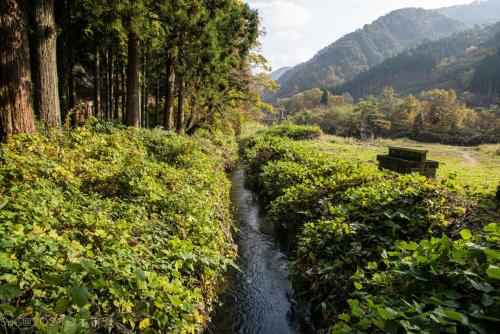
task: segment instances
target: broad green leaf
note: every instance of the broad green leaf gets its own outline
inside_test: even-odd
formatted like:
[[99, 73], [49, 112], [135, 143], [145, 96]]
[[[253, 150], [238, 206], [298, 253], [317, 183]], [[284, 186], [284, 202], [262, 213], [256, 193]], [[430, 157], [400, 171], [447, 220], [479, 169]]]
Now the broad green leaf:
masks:
[[470, 230], [469, 229], [465, 229], [461, 231], [460, 234], [464, 240], [470, 240], [472, 238], [472, 234]]
[[70, 289], [70, 296], [73, 303], [80, 307], [82, 307], [86, 305], [90, 296], [90, 294], [88, 290], [83, 286], [77, 286]]
[[[494, 266], [490, 266], [486, 271], [487, 276], [494, 279], [500, 280], [500, 268]], [[487, 291], [485, 292], [489, 292], [491, 291]]]
[[445, 310], [443, 313], [445, 314], [443, 315], [450, 319], [457, 321], [465, 325], [469, 324], [468, 323], [468, 319], [467, 316], [466, 316], [461, 313], [454, 311], [449, 310]]

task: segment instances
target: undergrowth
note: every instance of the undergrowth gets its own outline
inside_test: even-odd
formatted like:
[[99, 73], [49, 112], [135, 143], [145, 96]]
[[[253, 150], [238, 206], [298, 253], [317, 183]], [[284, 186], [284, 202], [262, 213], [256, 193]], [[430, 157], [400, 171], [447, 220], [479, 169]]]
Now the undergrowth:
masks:
[[420, 175], [399, 175], [386, 171], [378, 171], [375, 166], [358, 161], [335, 157], [334, 153], [326, 154], [298, 137], [283, 135], [289, 132], [309, 132], [310, 128], [284, 130], [285, 126], [264, 130], [241, 142], [240, 152], [248, 167], [249, 179], [268, 201], [268, 219], [284, 230], [291, 240], [292, 278], [298, 299], [305, 305], [310, 305], [313, 316], [322, 332], [347, 333], [494, 333], [500, 321], [500, 273], [499, 236], [500, 224], [497, 204], [490, 198], [484, 198], [463, 189], [451, 179], [443, 180], [430, 180]]
[[[234, 141], [220, 131], [200, 130], [192, 139], [160, 130], [144, 130], [117, 128], [104, 122], [62, 133], [57, 132], [28, 136], [15, 136], [0, 148], [0, 317], [14, 324], [9, 330], [13, 332], [31, 331], [52, 333], [99, 332], [164, 332], [181, 333], [202, 332], [215, 297], [215, 285], [221, 274], [233, 262], [235, 251], [230, 234], [231, 216], [229, 194], [230, 184], [225, 174], [225, 167], [234, 161]], [[26, 328], [20, 319], [32, 319], [31, 327]]]

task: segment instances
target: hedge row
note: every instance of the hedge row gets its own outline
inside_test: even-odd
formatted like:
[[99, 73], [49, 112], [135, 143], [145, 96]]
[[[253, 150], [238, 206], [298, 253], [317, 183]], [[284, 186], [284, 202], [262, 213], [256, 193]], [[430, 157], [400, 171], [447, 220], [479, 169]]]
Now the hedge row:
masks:
[[193, 139], [158, 130], [141, 130], [116, 128], [108, 124], [98, 124], [66, 132], [14, 137], [0, 148], [0, 318], [10, 332], [30, 331], [56, 333], [95, 332], [156, 332], [189, 333], [202, 331], [213, 303], [215, 285], [221, 274], [234, 258], [235, 252], [230, 233], [231, 217], [229, 193], [230, 185], [223, 169], [234, 156], [234, 143], [220, 132], [201, 131]]
[[[297, 141], [275, 136], [272, 128], [242, 142], [241, 153], [249, 167], [249, 176], [269, 202], [268, 219], [285, 229], [292, 240], [292, 278], [297, 294], [304, 303], [311, 305], [313, 314], [322, 331], [338, 333], [494, 333], [500, 322], [500, 281], [499, 222], [482, 221], [485, 231], [464, 229], [464, 222], [471, 221], [470, 210], [474, 203], [448, 182], [444, 183], [417, 175], [402, 175], [379, 171], [373, 166], [354, 161], [346, 161], [310, 148], [307, 141]], [[495, 217], [495, 213], [489, 213], [484, 217]]]

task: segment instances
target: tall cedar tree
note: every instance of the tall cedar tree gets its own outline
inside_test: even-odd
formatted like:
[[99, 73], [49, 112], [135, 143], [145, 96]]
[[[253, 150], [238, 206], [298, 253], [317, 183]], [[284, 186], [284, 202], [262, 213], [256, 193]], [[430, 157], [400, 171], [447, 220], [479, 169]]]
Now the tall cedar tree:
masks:
[[18, 0], [2, 0], [0, 3], [0, 139], [3, 141], [11, 135], [18, 133], [31, 133], [35, 132], [34, 116], [33, 108], [31, 103], [32, 93], [32, 88], [29, 57], [29, 50], [28, 41], [26, 33], [26, 16]]
[[34, 42], [32, 55], [35, 55], [34, 67], [32, 71], [35, 85], [35, 110], [41, 121], [48, 127], [56, 127], [61, 125], [61, 119], [58, 82], [57, 69], [56, 43], [57, 35], [54, 14], [54, 0], [31, 0], [34, 26]]

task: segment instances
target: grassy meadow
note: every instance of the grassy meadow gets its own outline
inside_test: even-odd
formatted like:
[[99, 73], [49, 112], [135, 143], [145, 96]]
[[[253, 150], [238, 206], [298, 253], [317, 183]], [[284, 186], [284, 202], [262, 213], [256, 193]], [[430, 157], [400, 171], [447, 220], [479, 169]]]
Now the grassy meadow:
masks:
[[495, 190], [500, 180], [500, 144], [492, 145], [484, 145], [473, 147], [461, 147], [437, 144], [420, 143], [406, 139], [378, 139], [371, 141], [361, 141], [351, 138], [347, 138], [332, 136], [323, 136], [321, 140], [308, 142], [304, 144], [329, 153], [338, 158], [358, 159], [377, 166], [376, 158], [378, 154], [387, 154], [389, 146], [400, 146], [418, 149], [423, 149], [428, 150], [428, 159], [439, 161], [438, 178], [444, 178], [450, 175], [456, 175], [456, 179], [458, 183], [464, 186], [468, 186], [476, 191], [487, 192]]

